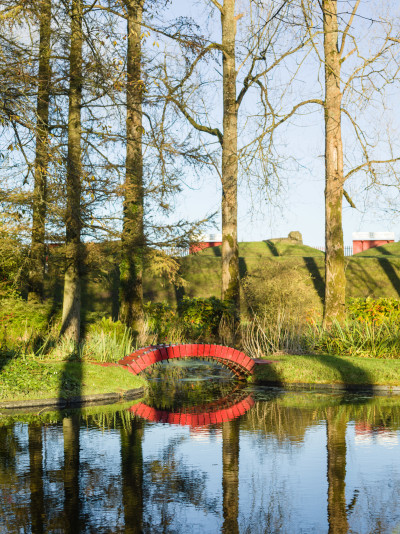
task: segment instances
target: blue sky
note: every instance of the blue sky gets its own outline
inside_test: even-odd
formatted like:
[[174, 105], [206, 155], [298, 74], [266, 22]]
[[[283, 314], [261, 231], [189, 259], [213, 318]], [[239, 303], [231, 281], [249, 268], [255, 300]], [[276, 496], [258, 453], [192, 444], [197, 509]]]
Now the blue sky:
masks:
[[[305, 244], [319, 246], [324, 245], [324, 126], [322, 109], [309, 108], [310, 113], [294, 121], [280, 133], [278, 152], [283, 161], [288, 161], [291, 156], [295, 162], [282, 173], [279, 194], [273, 195], [249, 188], [242, 177], [239, 193], [238, 241], [250, 241], [286, 236], [292, 230], [301, 231]], [[373, 190], [365, 193], [365, 183], [362, 178], [354, 178], [346, 186], [358, 209], [352, 209], [344, 199], [343, 204], [344, 244], [351, 244], [353, 231], [394, 231], [396, 239], [400, 238], [397, 228], [399, 222], [391, 209], [377, 209], [386, 206]], [[191, 186], [185, 188], [176, 205], [178, 214], [190, 219], [201, 218], [208, 212], [219, 210], [221, 194], [218, 175], [204, 175], [200, 180], [188, 171], [186, 179]], [[397, 88], [391, 85], [385, 94], [386, 107], [384, 111], [378, 98], [373, 100], [371, 111], [359, 115], [368, 135], [383, 132], [390, 122], [392, 134], [397, 131]], [[170, 16], [192, 15], [198, 23], [204, 22], [211, 10], [208, 0], [200, 0], [196, 2], [173, 1]], [[357, 150], [350, 138], [351, 129], [343, 118], [343, 134], [346, 154], [357, 163]], [[300, 84], [316, 81], [315, 63], [309, 62], [300, 77]], [[379, 32], [379, 26], [368, 23], [361, 30], [364, 36], [363, 47], [369, 47], [369, 38]], [[213, 19], [207, 19], [207, 28], [218, 38], [219, 28], [218, 15], [215, 11]], [[216, 95], [210, 115], [218, 123], [221, 112], [220, 95]], [[375, 158], [383, 159], [387, 150], [382, 141], [373, 149]], [[363, 2], [361, 14], [377, 13], [374, 2]], [[238, 0], [238, 8], [245, 11], [247, 2]], [[342, 2], [342, 9], [349, 9], [355, 2]], [[252, 108], [248, 104], [244, 112]], [[292, 101], [298, 96], [291, 94]], [[393, 194], [389, 192], [389, 196], [393, 199]]]

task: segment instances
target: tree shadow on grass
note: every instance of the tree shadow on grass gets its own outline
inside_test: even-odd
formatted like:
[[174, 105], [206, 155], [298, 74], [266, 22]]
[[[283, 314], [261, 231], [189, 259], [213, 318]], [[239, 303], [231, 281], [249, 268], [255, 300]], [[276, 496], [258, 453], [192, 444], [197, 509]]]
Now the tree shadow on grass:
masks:
[[[374, 387], [372, 377], [366, 370], [359, 367], [355, 364], [339, 356], [329, 355], [302, 355], [302, 358], [306, 358], [317, 362], [338, 372], [341, 381], [330, 384], [310, 384], [310, 386], [315, 388], [322, 387], [328, 389], [331, 385], [333, 390], [339, 390], [349, 393], [361, 392], [366, 395], [374, 395]], [[256, 380], [258, 372], [260, 374], [259, 379], [264, 383], [270, 385], [284, 387], [286, 386], [282, 374], [271, 365], [265, 365], [256, 369]], [[302, 382], [299, 380], [294, 382], [301, 386]], [[271, 355], [271, 362], [275, 358]], [[283, 360], [282, 365], [286, 365]]]
[[275, 244], [271, 241], [267, 240], [265, 242], [270, 251], [273, 256], [280, 256], [279, 252]]
[[393, 287], [399, 296], [400, 296], [400, 279], [392, 263], [386, 258], [378, 258], [378, 262], [387, 276]]
[[10, 349], [8, 349], [0, 347], [0, 374], [7, 365], [8, 363], [14, 357], [14, 353], [15, 352]]
[[325, 288], [325, 282], [321, 274], [315, 258], [311, 257], [304, 257], [303, 259], [306, 267], [310, 273], [313, 284], [316, 291], [322, 303], [324, 302]]
[[304, 358], [316, 360], [320, 363], [338, 372], [341, 378], [342, 384], [339, 384], [345, 391], [349, 393], [362, 390], [364, 392], [372, 395], [374, 392], [373, 381], [371, 375], [366, 370], [359, 367], [353, 363], [339, 356], [329, 355], [302, 355]]
[[212, 247], [211, 247], [213, 254], [216, 257], [222, 257], [222, 246], [216, 246]]

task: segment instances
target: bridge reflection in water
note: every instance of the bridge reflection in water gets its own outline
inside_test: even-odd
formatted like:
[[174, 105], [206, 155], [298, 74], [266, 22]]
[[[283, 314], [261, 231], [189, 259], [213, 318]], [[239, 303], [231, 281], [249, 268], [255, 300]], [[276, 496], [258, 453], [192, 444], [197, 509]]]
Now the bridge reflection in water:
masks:
[[160, 410], [142, 402], [131, 407], [129, 411], [149, 421], [172, 424], [183, 425], [189, 425], [193, 427], [207, 426], [225, 422], [231, 421], [245, 414], [254, 404], [253, 395], [236, 388], [230, 395], [216, 401], [205, 404], [182, 408], [178, 411]]

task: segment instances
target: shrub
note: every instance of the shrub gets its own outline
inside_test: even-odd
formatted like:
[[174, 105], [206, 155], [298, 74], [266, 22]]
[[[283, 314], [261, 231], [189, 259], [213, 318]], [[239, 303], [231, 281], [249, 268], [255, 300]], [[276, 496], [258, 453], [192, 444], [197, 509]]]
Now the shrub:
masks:
[[396, 322], [400, 321], [400, 300], [392, 298], [382, 298], [376, 299], [368, 298], [364, 299], [360, 298], [351, 298], [347, 304], [347, 314], [349, 319], [360, 322], [373, 322], [381, 324], [384, 322]]
[[321, 311], [321, 302], [313, 287], [311, 277], [306, 275], [298, 266], [286, 263], [282, 264], [272, 260], [264, 260], [263, 265], [257, 268], [243, 280], [244, 294], [248, 305], [254, 314], [273, 324], [281, 321], [283, 316], [286, 323], [295, 322], [306, 322], [307, 318], [319, 315]]
[[171, 329], [176, 323], [178, 319], [176, 311], [166, 302], [148, 302], [144, 307], [145, 314], [147, 319], [150, 331], [157, 333], [158, 341], [165, 340], [168, 334]]
[[224, 316], [233, 317], [233, 309], [230, 303], [224, 302], [216, 297], [204, 298], [194, 298], [184, 297], [178, 305], [178, 313], [184, 327], [187, 336], [191, 338], [208, 338], [218, 336], [218, 329], [221, 321]]

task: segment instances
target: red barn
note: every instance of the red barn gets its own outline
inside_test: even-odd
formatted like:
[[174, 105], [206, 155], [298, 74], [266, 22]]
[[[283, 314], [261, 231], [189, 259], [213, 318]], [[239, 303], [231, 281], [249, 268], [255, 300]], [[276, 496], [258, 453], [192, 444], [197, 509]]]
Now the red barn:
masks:
[[353, 254], [355, 254], [371, 248], [385, 245], [394, 242], [394, 232], [355, 232], [352, 234], [353, 240]]
[[189, 249], [189, 255], [200, 251], [206, 248], [214, 247], [222, 245], [222, 234], [204, 234], [200, 237], [198, 242], [190, 244]]

